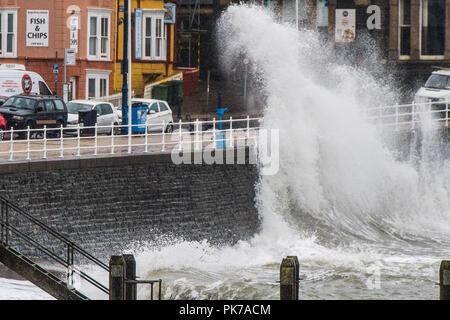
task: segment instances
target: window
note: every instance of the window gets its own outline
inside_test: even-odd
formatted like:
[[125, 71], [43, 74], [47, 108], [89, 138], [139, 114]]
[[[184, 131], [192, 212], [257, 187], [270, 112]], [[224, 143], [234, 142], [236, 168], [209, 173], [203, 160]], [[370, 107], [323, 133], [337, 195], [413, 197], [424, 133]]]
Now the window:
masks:
[[16, 52], [17, 44], [17, 9], [0, 9], [0, 57], [14, 57], [18, 54]]
[[55, 111], [55, 107], [52, 101], [45, 101], [45, 108], [47, 112], [51, 112]]
[[110, 71], [102, 70], [87, 70], [86, 91], [86, 95], [87, 99], [95, 99], [107, 96], [109, 95], [109, 77]]
[[94, 78], [89, 78], [88, 81], [88, 98], [96, 98], [96, 79]]
[[98, 9], [89, 9], [88, 18], [88, 58], [91, 60], [110, 60], [110, 11], [106, 10]]
[[156, 25], [155, 34], [155, 57], [157, 58], [161, 58], [162, 52], [162, 46], [163, 32], [162, 30], [163, 26], [162, 19], [156, 19], [155, 21]]
[[107, 84], [108, 80], [104, 78], [101, 78], [99, 79], [100, 83], [100, 97], [102, 97], [107, 96]]
[[298, 27], [305, 24], [308, 17], [308, 5], [306, 0], [283, 0], [283, 5], [282, 9], [283, 15], [283, 22], [293, 24]]
[[151, 26], [152, 18], [146, 18], [145, 23], [145, 57], [151, 57], [152, 55], [152, 35], [151, 30], [152, 30]]
[[94, 108], [99, 116], [103, 115], [103, 114], [102, 110], [101, 105], [96, 105], [98, 106], [94, 106], [96, 107]]
[[153, 111], [156, 113], [160, 112], [159, 111], [158, 107], [158, 103], [154, 102], [156, 103], [153, 103], [149, 109], [149, 114], [152, 110]]
[[64, 105], [62, 101], [60, 100], [54, 100], [55, 106], [56, 106], [56, 110], [61, 111], [65, 111]]
[[161, 112], [169, 110], [168, 109], [168, 108], [165, 103], [160, 102], [159, 104], [160, 110]]
[[443, 56], [445, 48], [445, 39], [446, 9], [445, 4], [447, 0], [421, 0], [421, 56]]
[[399, 36], [400, 56], [410, 56], [410, 38], [411, 32], [410, 34], [411, 26], [411, 0], [399, 0]]
[[38, 103], [36, 108], [37, 112], [41, 112], [45, 111], [45, 104], [44, 102], [40, 102]]
[[46, 84], [42, 81], [39, 81], [39, 89], [40, 95], [52, 95], [51, 91], [49, 89]]
[[164, 23], [164, 12], [160, 10], [144, 10], [143, 29], [143, 59], [152, 60], [166, 60], [166, 26]]
[[113, 112], [113, 111], [110, 105], [108, 104], [103, 104], [101, 105], [102, 113], [102, 114], [106, 115], [108, 114], [112, 114]]

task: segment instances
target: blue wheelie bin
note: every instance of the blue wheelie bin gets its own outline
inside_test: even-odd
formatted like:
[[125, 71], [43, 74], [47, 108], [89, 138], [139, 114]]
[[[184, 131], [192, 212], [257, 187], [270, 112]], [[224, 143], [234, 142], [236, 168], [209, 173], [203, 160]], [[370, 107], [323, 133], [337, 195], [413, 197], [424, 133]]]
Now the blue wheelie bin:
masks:
[[[132, 133], [145, 133], [146, 129], [147, 116], [148, 112], [148, 106], [146, 106], [138, 104], [134, 104], [132, 107], [132, 123], [133, 127], [132, 129]], [[126, 125], [128, 125], [128, 107], [124, 107], [122, 112], [122, 116]], [[124, 127], [126, 128], [123, 128], [125, 134], [128, 134], [128, 127]]]

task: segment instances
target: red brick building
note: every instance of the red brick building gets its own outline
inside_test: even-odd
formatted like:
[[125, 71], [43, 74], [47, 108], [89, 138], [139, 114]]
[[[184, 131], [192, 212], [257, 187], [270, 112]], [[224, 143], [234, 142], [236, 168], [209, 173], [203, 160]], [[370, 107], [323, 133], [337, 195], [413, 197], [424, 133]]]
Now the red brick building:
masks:
[[[112, 92], [114, 63], [116, 16], [116, 1], [106, 0], [15, 0], [0, 0], [0, 64], [7, 63], [21, 64], [25, 65], [26, 69], [41, 74], [51, 89], [56, 90], [55, 80], [58, 76], [57, 93], [61, 96], [64, 79], [63, 61], [65, 48], [72, 48], [77, 49], [76, 60], [76, 66], [67, 67], [67, 81], [71, 83], [72, 90], [71, 98], [84, 99], [90, 97], [96, 97], [107, 96]], [[53, 64], [59, 64], [59, 75], [53, 74]]]

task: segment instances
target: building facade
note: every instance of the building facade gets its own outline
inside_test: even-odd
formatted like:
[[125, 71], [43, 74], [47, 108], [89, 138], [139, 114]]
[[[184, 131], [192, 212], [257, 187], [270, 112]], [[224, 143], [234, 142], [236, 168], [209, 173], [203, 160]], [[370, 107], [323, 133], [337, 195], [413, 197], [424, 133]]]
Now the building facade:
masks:
[[[56, 0], [52, 1], [42, 0], [29, 1], [25, 0], [1, 0], [0, 5], [0, 63], [24, 64], [26, 69], [41, 74], [51, 89], [62, 95], [64, 76], [64, 53], [66, 48], [72, 48], [76, 50], [75, 66], [68, 66], [66, 70], [67, 82], [71, 85], [70, 99], [76, 99], [94, 98], [108, 95], [112, 89], [112, 83], [113, 61], [115, 49], [114, 35], [116, 31], [115, 6], [114, 1], [100, 0]], [[58, 73], [54, 72], [54, 64], [58, 64]]]
[[[137, 96], [143, 96], [146, 85], [167, 79], [182, 72], [176, 69], [176, 3], [162, 0], [131, 0], [132, 22], [131, 34], [132, 42], [132, 48], [131, 52], [132, 62], [132, 89]], [[121, 72], [123, 56], [123, 23], [119, 23], [115, 37], [115, 42], [118, 49], [115, 53], [114, 62], [114, 84], [113, 89], [116, 93], [121, 91], [123, 80]], [[124, 6], [124, 0], [117, 1], [116, 16], [116, 21], [123, 21], [123, 13], [119, 6]]]
[[[123, 0], [33, 0], [0, 0], [0, 64], [23, 64], [27, 70], [39, 73], [57, 95], [63, 96], [64, 77], [70, 85], [69, 99], [94, 99], [112, 95], [121, 92], [122, 84], [121, 66], [123, 54]], [[175, 27], [176, 19], [169, 13], [175, 13], [177, 4], [156, 0], [132, 0], [132, 89], [136, 95], [143, 95], [146, 84], [172, 76], [178, 72], [174, 67], [176, 62]], [[75, 66], [67, 66], [64, 73], [64, 59], [65, 49], [76, 49]], [[54, 65], [58, 66], [56, 72]]]
[[[435, 66], [442, 67], [450, 67], [450, 0], [338, 0], [328, 0], [329, 12], [329, 40], [333, 42], [338, 50], [358, 48], [364, 41], [367, 35], [376, 40], [377, 46], [382, 57], [396, 75], [411, 91], [415, 91], [429, 75]], [[349, 9], [354, 10], [356, 14], [355, 37], [353, 41], [348, 43], [336, 43], [336, 33], [338, 21], [336, 16], [339, 9]]]

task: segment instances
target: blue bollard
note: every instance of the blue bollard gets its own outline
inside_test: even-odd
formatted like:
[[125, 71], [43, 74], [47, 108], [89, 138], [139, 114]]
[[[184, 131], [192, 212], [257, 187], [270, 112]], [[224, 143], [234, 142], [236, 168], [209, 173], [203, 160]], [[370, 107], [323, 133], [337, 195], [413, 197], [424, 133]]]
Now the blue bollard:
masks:
[[219, 117], [219, 132], [216, 137], [217, 137], [217, 148], [220, 149], [225, 149], [226, 147], [225, 135], [222, 132], [222, 119], [224, 114], [229, 111], [229, 108], [218, 108], [216, 112], [216, 113]]

